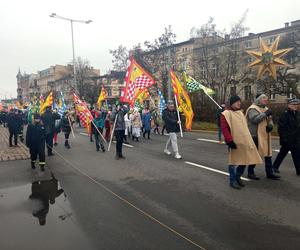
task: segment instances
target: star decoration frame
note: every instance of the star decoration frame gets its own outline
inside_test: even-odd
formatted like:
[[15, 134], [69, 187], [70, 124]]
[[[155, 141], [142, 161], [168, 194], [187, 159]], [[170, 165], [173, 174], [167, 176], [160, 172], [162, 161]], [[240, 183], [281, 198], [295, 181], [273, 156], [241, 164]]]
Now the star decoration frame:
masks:
[[276, 75], [277, 69], [275, 68], [280, 66], [287, 67], [293, 67], [290, 65], [282, 59], [280, 58], [292, 50], [294, 49], [292, 48], [282, 49], [278, 50], [278, 46], [280, 38], [280, 36], [277, 36], [277, 37], [273, 43], [270, 47], [260, 38], [259, 37], [260, 45], [260, 51], [246, 51], [249, 55], [254, 57], [256, 60], [249, 64], [248, 67], [259, 67], [258, 70], [257, 75], [257, 79], [261, 79], [263, 75], [265, 72], [269, 72], [270, 76], [275, 80], [277, 79], [277, 73]]

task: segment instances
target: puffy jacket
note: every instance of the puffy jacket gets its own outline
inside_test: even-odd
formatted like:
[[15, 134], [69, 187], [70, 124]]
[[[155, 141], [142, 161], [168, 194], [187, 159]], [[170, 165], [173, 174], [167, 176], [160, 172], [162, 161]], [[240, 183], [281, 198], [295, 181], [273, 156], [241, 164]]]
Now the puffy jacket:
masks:
[[178, 133], [176, 132], [180, 132], [180, 128], [178, 122], [178, 118], [177, 111], [175, 110], [172, 111], [168, 109], [166, 109], [163, 111], [163, 115], [162, 117], [165, 123], [166, 129], [166, 130], [168, 133], [173, 132]]
[[30, 148], [38, 148], [45, 145], [45, 129], [43, 125], [39, 124], [29, 124], [27, 128], [26, 137], [26, 146]]
[[46, 110], [44, 114], [43, 114], [41, 118], [44, 126], [45, 128], [46, 134], [54, 133], [55, 131], [55, 120], [51, 111], [50, 110]]
[[68, 119], [69, 118], [65, 116], [61, 118], [61, 120], [60, 125], [63, 132], [67, 134], [71, 132], [71, 128], [70, 123]]

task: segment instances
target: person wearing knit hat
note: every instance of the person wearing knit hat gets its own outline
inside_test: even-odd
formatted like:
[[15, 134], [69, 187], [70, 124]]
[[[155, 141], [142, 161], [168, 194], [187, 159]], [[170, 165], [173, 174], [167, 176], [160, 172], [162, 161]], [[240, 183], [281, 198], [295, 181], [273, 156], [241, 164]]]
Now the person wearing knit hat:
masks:
[[34, 114], [34, 121], [33, 123], [28, 125], [26, 135], [26, 145], [29, 149], [31, 158], [31, 168], [33, 169], [37, 168], [35, 166], [36, 159], [39, 158], [39, 163], [41, 171], [45, 171], [45, 148], [46, 134], [44, 126], [41, 123], [41, 116], [38, 114]]
[[229, 183], [231, 188], [238, 189], [245, 186], [241, 179], [247, 164], [259, 164], [263, 162], [256, 148], [249, 131], [245, 117], [241, 109], [241, 100], [239, 96], [232, 96], [229, 100], [230, 107], [222, 113], [221, 118], [221, 128], [227, 145], [229, 150], [228, 166], [229, 176]]
[[[254, 142], [261, 156], [261, 157], [265, 159], [265, 169], [267, 178], [273, 180], [277, 180], [281, 177], [275, 174], [274, 174], [272, 162], [272, 154], [271, 133], [273, 129], [272, 112], [267, 106], [268, 101], [268, 97], [264, 94], [257, 94], [256, 98], [251, 106], [247, 109], [246, 114], [249, 129], [252, 136]], [[255, 164], [253, 164], [248, 166], [248, 178], [255, 180], [259, 180], [260, 178], [256, 176], [254, 169], [255, 169]]]
[[281, 147], [279, 152], [273, 164], [274, 172], [279, 173], [279, 168], [282, 162], [290, 150], [292, 157], [297, 175], [300, 176], [300, 114], [299, 109], [300, 99], [288, 99], [288, 105], [287, 109], [280, 117], [278, 124], [278, 131], [280, 139], [280, 143]]

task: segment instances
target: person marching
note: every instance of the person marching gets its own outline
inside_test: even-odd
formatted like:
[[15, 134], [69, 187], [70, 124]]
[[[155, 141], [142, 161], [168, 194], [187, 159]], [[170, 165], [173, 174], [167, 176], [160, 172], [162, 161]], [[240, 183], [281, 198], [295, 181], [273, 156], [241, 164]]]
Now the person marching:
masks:
[[125, 114], [124, 118], [125, 122], [125, 129], [124, 142], [125, 144], [129, 144], [128, 140], [126, 139], [129, 138], [130, 138], [131, 130], [131, 122], [130, 117], [132, 110], [131, 108], [129, 112]]
[[[99, 131], [102, 135], [103, 133], [104, 123], [106, 116], [106, 114], [102, 112], [96, 111], [95, 113], [95, 117], [93, 121], [93, 132], [95, 140], [96, 148], [97, 151], [99, 151], [101, 145], [101, 148], [102, 152], [105, 152], [105, 148], [100, 137]], [[96, 125], [97, 129], [95, 127]]]
[[145, 107], [144, 112], [142, 116], [142, 122], [144, 130], [143, 134], [143, 138], [145, 138], [146, 133], [147, 134], [147, 138], [150, 139], [151, 126], [151, 122], [152, 118], [151, 114], [148, 108], [146, 108]]
[[57, 146], [57, 141], [58, 135], [60, 132], [61, 127], [60, 126], [60, 121], [61, 117], [58, 112], [57, 109], [53, 109], [53, 117], [55, 125], [54, 135], [53, 138], [54, 142], [54, 146]]
[[280, 138], [280, 143], [281, 147], [279, 152], [273, 164], [274, 172], [279, 173], [279, 168], [282, 162], [290, 150], [292, 156], [297, 175], [300, 176], [300, 115], [299, 110], [300, 100], [296, 99], [292, 99], [288, 101], [288, 107], [286, 111], [282, 114], [279, 120], [278, 127], [278, 131]]
[[48, 106], [45, 112], [41, 117], [45, 130], [46, 134], [46, 144], [47, 148], [48, 156], [52, 156], [53, 155], [52, 151], [53, 145], [53, 140], [55, 129], [55, 121], [51, 110], [51, 106]]
[[160, 135], [159, 127], [160, 123], [160, 119], [159, 114], [157, 108], [155, 108], [152, 113], [151, 116], [152, 114], [152, 118], [154, 122], [154, 128], [153, 133], [156, 134]]
[[165, 154], [170, 155], [171, 155], [171, 153], [168, 148], [169, 148], [170, 143], [174, 152], [175, 156], [176, 159], [180, 159], [182, 158], [180, 154], [179, 153], [177, 141], [177, 135], [176, 133], [180, 132], [180, 128], [179, 125], [180, 121], [178, 119], [178, 115], [173, 101], [169, 100], [167, 104], [167, 107], [163, 112], [162, 118], [164, 121], [167, 133], [169, 134], [169, 138], [167, 141], [164, 151]]
[[139, 142], [139, 139], [141, 131], [142, 123], [140, 114], [138, 108], [134, 108], [134, 112], [130, 115], [130, 118], [132, 126], [132, 141], [137, 140], [135, 141]]
[[17, 116], [17, 112], [15, 109], [11, 109], [8, 114], [7, 117], [7, 125], [9, 132], [9, 147], [11, 147], [13, 146], [12, 141], [13, 136], [14, 138], [14, 146], [18, 146], [18, 142], [19, 124], [19, 120]]
[[116, 154], [115, 159], [117, 160], [121, 159], [125, 159], [122, 152], [123, 141], [125, 132], [125, 124], [124, 115], [128, 112], [119, 104], [118, 104], [115, 111], [111, 113], [111, 118], [110, 116], [111, 121], [113, 121], [115, 125], [115, 127], [114, 131], [117, 142], [116, 145]]
[[[271, 110], [267, 108], [268, 97], [264, 94], [258, 94], [253, 104], [247, 109], [246, 114], [249, 130], [255, 144], [258, 149], [260, 155], [265, 161], [265, 169], [267, 178], [273, 180], [277, 180], [281, 177], [275, 174], [274, 174], [272, 162], [272, 154], [271, 137], [271, 133], [273, 129], [272, 112]], [[259, 180], [260, 178], [256, 176], [254, 169], [255, 169], [255, 164], [253, 164], [248, 166], [248, 179]]]
[[70, 149], [71, 148], [69, 142], [69, 136], [71, 132], [71, 126], [70, 121], [71, 123], [69, 116], [70, 114], [67, 110], [65, 113], [64, 111], [63, 118], [62, 116], [60, 124], [61, 126], [62, 132], [63, 132], [65, 137], [65, 141], [64, 146], [68, 149]]
[[38, 114], [34, 114], [34, 120], [33, 124], [29, 124], [27, 128], [26, 137], [26, 145], [29, 149], [31, 157], [31, 168], [35, 170], [35, 163], [37, 159], [38, 156], [39, 159], [39, 164], [41, 171], [45, 171], [45, 163], [46, 165], [45, 158], [45, 146], [46, 132], [44, 127], [41, 123], [41, 116]]
[[245, 186], [241, 179], [247, 164], [261, 164], [262, 160], [254, 143], [248, 128], [246, 119], [241, 109], [241, 100], [239, 96], [232, 96], [229, 101], [230, 107], [226, 110], [222, 112], [221, 117], [221, 127], [223, 135], [224, 135], [225, 141], [228, 146], [229, 156], [228, 160], [229, 182], [231, 188], [238, 189]]

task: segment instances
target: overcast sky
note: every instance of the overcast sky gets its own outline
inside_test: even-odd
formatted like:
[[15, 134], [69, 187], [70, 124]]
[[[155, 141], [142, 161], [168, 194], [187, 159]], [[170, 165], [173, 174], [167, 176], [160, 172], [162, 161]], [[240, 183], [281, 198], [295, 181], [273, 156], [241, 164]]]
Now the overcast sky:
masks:
[[275, 0], [271, 1], [253, 0], [244, 1], [238, 0], [217, 1], [213, 0], [206, 1], [194, 0], [138, 0], [69, 0], [0, 0], [0, 57], [1, 61], [0, 74], [0, 98], [16, 96], [16, 76], [19, 66], [22, 72], [33, 73], [56, 64], [66, 64], [72, 60], [70, 23], [58, 19], [50, 18], [49, 14], [54, 12], [59, 15], [76, 19], [94, 20], [91, 24], [74, 24], [75, 54], [89, 60], [92, 66], [100, 69], [103, 74], [112, 67], [110, 54], [108, 50], [116, 48], [120, 44], [130, 47], [135, 44], [148, 40], [152, 41], [161, 34], [166, 26], [170, 24], [177, 35], [176, 41], [180, 42], [189, 39], [190, 29], [194, 26], [199, 27], [208, 20], [209, 16], [214, 17], [219, 30], [229, 29], [231, 24], [240, 18], [245, 10], [249, 8], [246, 23], [251, 32], [255, 33], [283, 27], [284, 23], [300, 19], [300, 0]]

